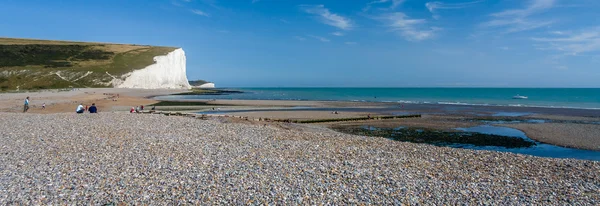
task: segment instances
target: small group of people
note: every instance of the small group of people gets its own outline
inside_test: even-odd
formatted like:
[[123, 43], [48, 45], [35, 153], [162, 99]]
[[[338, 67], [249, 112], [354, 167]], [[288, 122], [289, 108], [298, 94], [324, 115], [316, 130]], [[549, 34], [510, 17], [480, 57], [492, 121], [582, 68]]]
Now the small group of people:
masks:
[[97, 113], [97, 108], [95, 104], [96, 103], [92, 103], [92, 105], [88, 108], [87, 104], [85, 107], [81, 104], [80, 103], [76, 110], [76, 113], [80, 114], [85, 112], [86, 110], [90, 112], [88, 113]]
[[139, 113], [143, 111], [144, 109], [144, 105], [139, 105], [141, 106], [132, 107], [130, 111], [130, 113]]
[[[76, 109], [76, 113], [84, 113], [85, 111], [89, 111], [89, 113], [97, 113], [98, 111], [96, 106], [95, 103], [91, 103], [93, 104], [88, 108], [87, 104], [85, 107], [81, 104], [78, 105]], [[30, 98], [29, 96], [25, 98], [24, 103], [24, 107], [23, 112], [27, 112], [29, 109], [30, 102]], [[41, 106], [42, 111], [43, 110], [47, 108], [46, 107], [45, 101]]]

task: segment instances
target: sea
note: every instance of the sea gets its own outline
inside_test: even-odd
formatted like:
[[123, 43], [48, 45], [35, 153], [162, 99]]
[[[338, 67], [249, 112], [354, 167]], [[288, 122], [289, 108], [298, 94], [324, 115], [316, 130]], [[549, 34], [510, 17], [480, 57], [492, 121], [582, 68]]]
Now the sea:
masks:
[[[228, 88], [225, 90], [234, 90], [244, 92], [224, 95], [197, 95], [170, 97], [180, 99], [225, 99], [248, 100], [298, 100], [376, 102], [389, 102], [423, 104], [464, 105], [499, 106], [526, 107], [571, 108], [600, 110], [600, 88]], [[516, 95], [525, 96], [528, 99], [513, 99]]]

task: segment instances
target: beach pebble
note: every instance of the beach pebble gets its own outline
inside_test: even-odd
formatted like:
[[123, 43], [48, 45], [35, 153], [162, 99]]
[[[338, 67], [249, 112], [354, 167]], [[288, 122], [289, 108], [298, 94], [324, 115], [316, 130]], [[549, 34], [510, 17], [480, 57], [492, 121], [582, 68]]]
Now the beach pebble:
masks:
[[244, 204], [269, 204], [344, 205], [348, 204], [407, 205], [464, 205], [496, 204], [501, 205], [596, 205], [600, 204], [600, 163], [592, 161], [544, 158], [500, 152], [458, 149], [393, 141], [383, 138], [348, 135], [313, 125], [286, 124], [282, 126], [232, 122], [219, 119], [202, 120], [186, 117], [116, 113], [82, 114], [69, 113], [48, 115], [0, 113], [0, 205], [83, 205], [128, 204], [132, 205], [201, 204], [237, 205]]

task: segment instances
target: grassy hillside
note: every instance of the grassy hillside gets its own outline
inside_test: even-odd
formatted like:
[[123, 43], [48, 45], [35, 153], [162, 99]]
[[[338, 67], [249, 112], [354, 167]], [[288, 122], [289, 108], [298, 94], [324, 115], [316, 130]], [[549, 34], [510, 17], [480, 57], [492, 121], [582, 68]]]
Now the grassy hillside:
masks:
[[177, 48], [169, 47], [159, 47], [139, 45], [115, 44], [57, 41], [22, 39], [0, 38], [0, 90], [29, 89], [42, 89], [76, 87], [110, 87], [112, 80], [134, 70], [143, 68], [154, 63], [153, 57], [167, 54]]

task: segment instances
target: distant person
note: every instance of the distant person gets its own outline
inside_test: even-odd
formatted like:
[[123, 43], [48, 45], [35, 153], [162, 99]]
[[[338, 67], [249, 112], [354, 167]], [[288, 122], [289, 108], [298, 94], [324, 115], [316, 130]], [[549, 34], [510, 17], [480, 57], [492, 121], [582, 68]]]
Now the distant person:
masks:
[[95, 103], [92, 103], [92, 106], [88, 108], [89, 113], [97, 113], [97, 106], [96, 108]]
[[88, 104], [87, 106], [86, 104], [84, 112], [85, 111], [89, 110], [88, 109]]
[[24, 100], [24, 111], [22, 112], [27, 112], [29, 108], [29, 97], [25, 97], [27, 98]]
[[84, 112], [85, 110], [82, 104], [79, 104], [79, 105], [76, 110], [77, 111], [75, 112], [80, 114]]
[[142, 105], [140, 106], [142, 111], [144, 110], [144, 105]]
[[134, 113], [135, 112], [135, 108], [133, 106], [130, 110], [130, 113]]
[[157, 110], [156, 109], [156, 106], [155, 105], [150, 109], [153, 111]]
[[46, 105], [44, 102], [42, 105], [42, 109], [45, 109]]
[[139, 113], [139, 106], [136, 106], [135, 108], [135, 112], [138, 113]]

